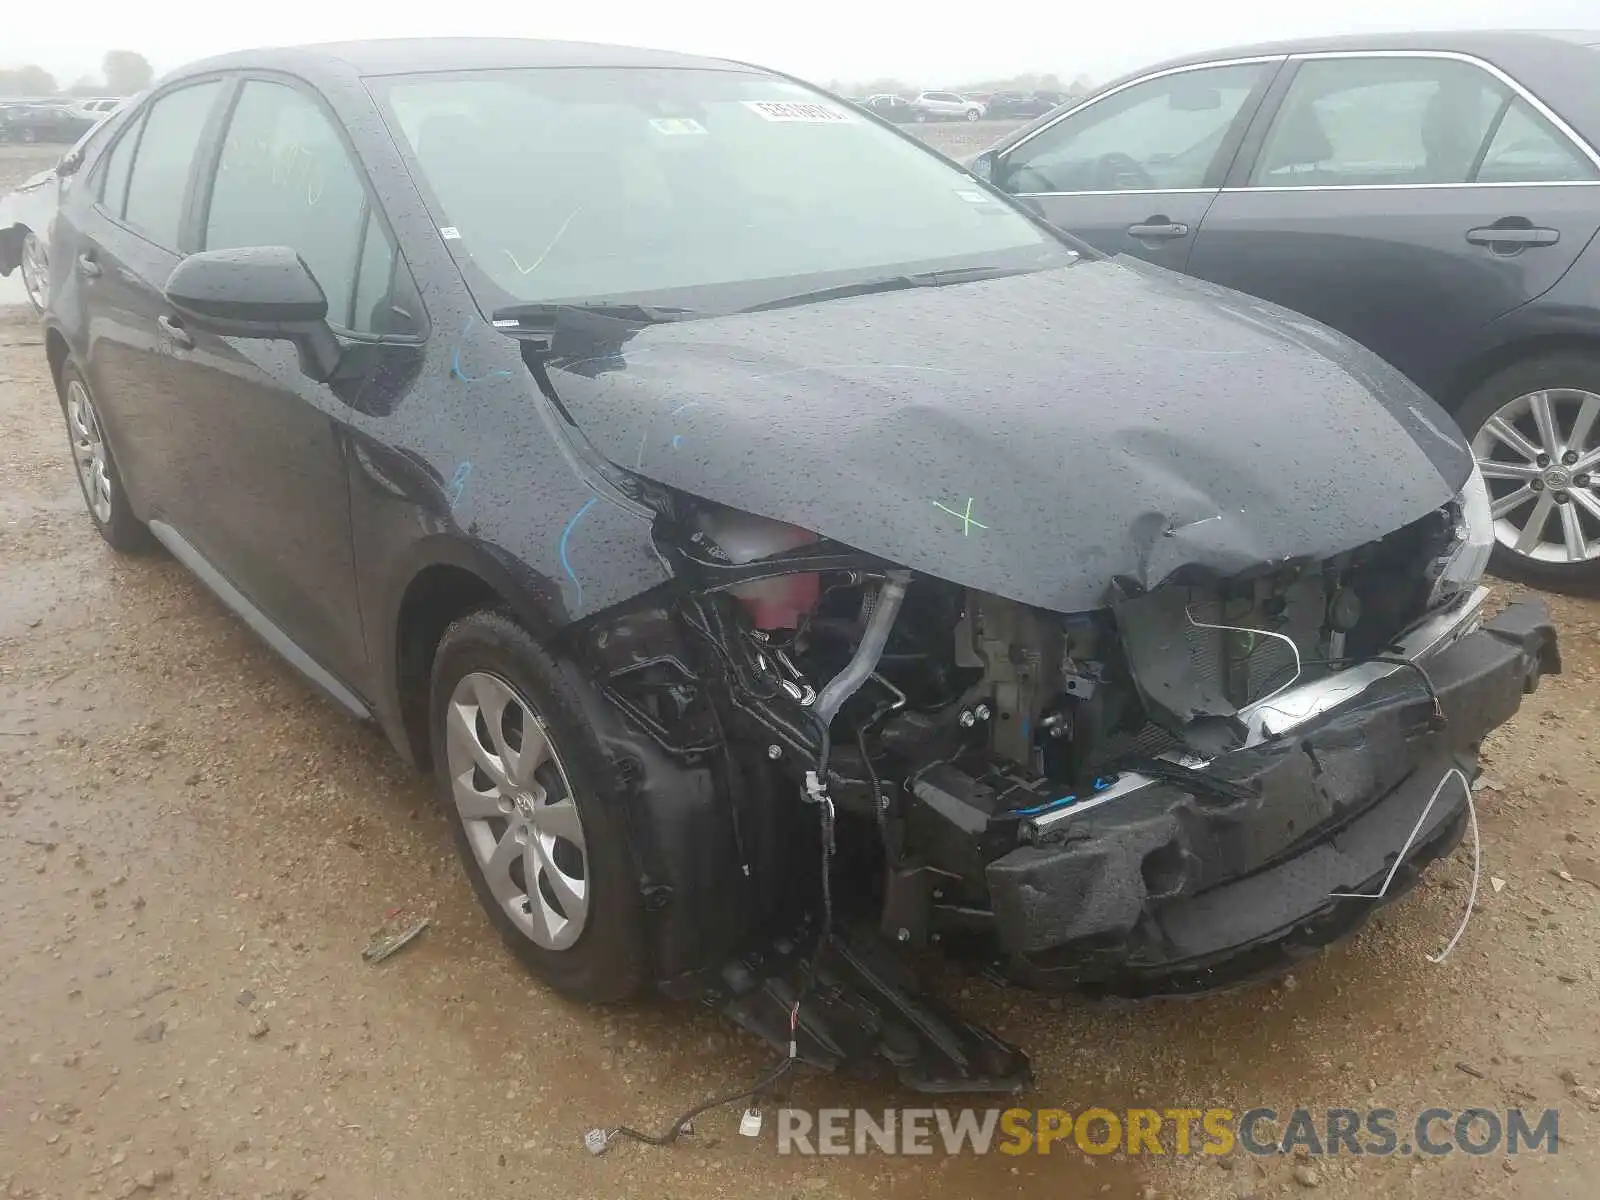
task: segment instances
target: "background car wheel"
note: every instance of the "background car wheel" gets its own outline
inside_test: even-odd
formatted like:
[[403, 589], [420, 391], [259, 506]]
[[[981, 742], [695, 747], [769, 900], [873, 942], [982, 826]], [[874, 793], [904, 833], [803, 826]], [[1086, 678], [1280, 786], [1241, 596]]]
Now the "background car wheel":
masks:
[[970, 122], [977, 122], [981, 117], [981, 112], [975, 109], [967, 110], [966, 116], [966, 120]]
[[23, 238], [20, 267], [25, 293], [36, 312], [42, 313], [47, 306], [49, 281], [47, 253], [43, 243], [33, 231], [28, 231]]
[[518, 624], [503, 613], [485, 610], [465, 616], [446, 629], [435, 658], [429, 703], [436, 789], [453, 827], [459, 851], [478, 898], [505, 942], [532, 972], [563, 993], [589, 1001], [615, 1001], [636, 992], [646, 976], [641, 895], [621, 811], [621, 783], [584, 717], [574, 679]]
[[153, 543], [148, 528], [132, 513], [97, 411], [84, 381], [75, 368], [69, 365], [62, 369], [60, 396], [76, 473], [91, 519], [102, 538], [115, 550], [125, 553], [139, 553], [149, 550]]
[[1507, 368], [1486, 380], [1468, 396], [1456, 416], [1468, 435], [1490, 491], [1496, 538], [1491, 568], [1504, 577], [1559, 590], [1600, 590], [1600, 357], [1567, 352], [1527, 360]]

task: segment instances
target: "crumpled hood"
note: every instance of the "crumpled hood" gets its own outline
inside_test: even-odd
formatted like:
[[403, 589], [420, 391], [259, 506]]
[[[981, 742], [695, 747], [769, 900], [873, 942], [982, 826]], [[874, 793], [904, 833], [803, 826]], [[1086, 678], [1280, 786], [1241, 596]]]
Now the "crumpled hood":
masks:
[[588, 439], [615, 464], [697, 496], [805, 528], [924, 573], [1055, 611], [1083, 611], [1105, 606], [1114, 576], [1152, 587], [1187, 565], [1225, 577], [1290, 558], [1324, 558], [1385, 536], [1450, 501], [1470, 473], [1471, 458], [1450, 417], [1394, 370], [1341, 335], [1275, 306], [1161, 270], [1117, 259], [980, 282], [840, 299], [762, 313], [635, 327], [609, 339], [559, 332], [549, 364], [553, 389]]

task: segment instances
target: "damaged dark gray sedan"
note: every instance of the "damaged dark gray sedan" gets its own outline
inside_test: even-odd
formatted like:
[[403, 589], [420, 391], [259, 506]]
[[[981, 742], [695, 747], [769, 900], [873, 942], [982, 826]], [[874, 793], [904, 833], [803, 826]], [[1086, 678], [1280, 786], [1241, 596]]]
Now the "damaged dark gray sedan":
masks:
[[435, 776], [470, 878], [497, 930], [540, 977], [573, 996], [614, 1000], [651, 985], [714, 1005], [809, 1063], [883, 1062], [921, 1089], [1015, 1088], [1027, 1077], [1022, 1054], [915, 991], [904, 963], [930, 944], [1024, 985], [1139, 996], [1214, 990], [1272, 972], [1353, 930], [1463, 836], [1477, 745], [1559, 659], [1545, 609], [1525, 602], [1484, 621], [1481, 577], [1493, 539], [1485, 485], [1449, 417], [1399, 374], [1339, 334], [1265, 303], [1137, 263], [1097, 258], [885, 123], [800, 83], [747, 65], [599, 46], [469, 41], [368, 43], [233, 55], [180, 71], [102, 128], [67, 165], [49, 255], [47, 349], [92, 520], [113, 547], [138, 550], [153, 535], [341, 706], [380, 725], [403, 755]]

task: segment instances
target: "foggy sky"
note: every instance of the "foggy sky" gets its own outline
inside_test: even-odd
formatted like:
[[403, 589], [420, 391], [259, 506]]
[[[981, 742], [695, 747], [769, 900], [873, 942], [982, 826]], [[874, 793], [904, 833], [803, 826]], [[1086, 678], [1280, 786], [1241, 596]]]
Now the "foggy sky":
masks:
[[749, 60], [816, 80], [856, 82], [887, 75], [930, 87], [1030, 71], [1055, 71], [1067, 79], [1082, 72], [1097, 81], [1172, 54], [1270, 38], [1389, 29], [1600, 27], [1600, 0], [1493, 0], [1475, 5], [1461, 0], [1339, 0], [1319, 5], [1283, 0], [1224, 0], [1183, 4], [1168, 0], [1110, 3], [953, 3], [947, 0], [820, 0], [770, 4], [741, 0], [630, 0], [475, 7], [457, 2], [423, 6], [412, 0], [272, 0], [260, 4], [190, 0], [72, 0], [63, 6], [18, 0], [4, 20], [0, 43], [0, 66], [34, 62], [52, 72], [63, 87], [98, 70], [102, 54], [111, 47], [138, 50], [161, 72], [201, 56], [238, 48], [357, 38], [440, 35], [543, 37], [624, 43]]

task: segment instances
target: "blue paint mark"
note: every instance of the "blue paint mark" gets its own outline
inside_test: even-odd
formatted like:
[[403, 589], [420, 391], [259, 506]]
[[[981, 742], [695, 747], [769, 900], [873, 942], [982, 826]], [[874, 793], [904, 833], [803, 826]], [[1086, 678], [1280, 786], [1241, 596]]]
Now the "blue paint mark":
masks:
[[[1024, 816], [1032, 816], [1078, 802], [1077, 794], [1068, 794], [1045, 804], [1025, 809], [1013, 810], [1015, 815]], [[1102, 792], [1116, 782], [1119, 776], [1114, 775], [1107, 777], [1096, 777], [1092, 782], [1092, 787], [1095, 792]]]
[[459, 465], [448, 485], [448, 489], [452, 505], [459, 503], [460, 499], [472, 470], [472, 464], [469, 460]]
[[[498, 378], [512, 379], [512, 372], [502, 369], [494, 370], [483, 376], [471, 377], [465, 374], [460, 363], [460, 349], [458, 345], [453, 351], [450, 375], [454, 378], [465, 383], [476, 383]], [[470, 316], [463, 326], [460, 337], [464, 339], [471, 325]]]
[[1077, 794], [1069, 794], [1045, 804], [1025, 809], [1014, 810], [1016, 815], [1025, 816], [1036, 815], [1063, 806], [1077, 802]]
[[577, 592], [576, 607], [581, 609], [583, 602], [583, 585], [569, 562], [567, 551], [569, 538], [580, 521], [599, 499], [591, 496], [573, 515], [567, 523], [560, 538], [559, 549], [559, 558], [564, 570], [575, 586]]
[[682, 434], [674, 434], [670, 442], [671, 449], [676, 449], [680, 447], [684, 439]]

